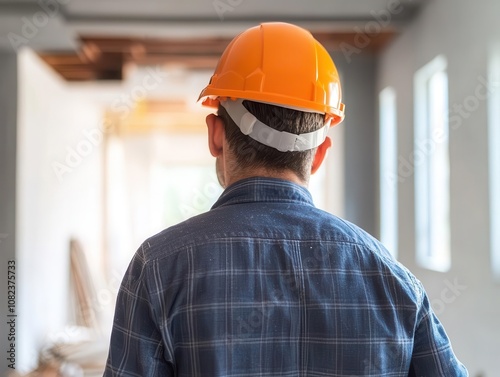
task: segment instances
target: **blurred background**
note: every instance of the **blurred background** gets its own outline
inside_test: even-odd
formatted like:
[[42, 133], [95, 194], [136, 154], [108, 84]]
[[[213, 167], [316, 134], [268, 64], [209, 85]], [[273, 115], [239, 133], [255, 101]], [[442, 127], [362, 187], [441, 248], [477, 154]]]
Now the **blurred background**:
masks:
[[[474, 377], [498, 376], [500, 344], [500, 34], [498, 23], [500, 4], [497, 0], [460, 1], [452, 0], [203, 0], [176, 2], [168, 0], [0, 0], [0, 264], [2, 280], [0, 294], [0, 373], [13, 372], [13, 355], [16, 375], [49, 376], [101, 376], [107, 350], [115, 299], [122, 276], [135, 250], [148, 237], [166, 227], [209, 209], [221, 192], [214, 173], [214, 162], [206, 147], [205, 117], [210, 111], [197, 103], [198, 94], [206, 85], [224, 48], [237, 33], [266, 21], [288, 21], [306, 28], [329, 50], [341, 74], [346, 108], [346, 121], [329, 131], [334, 142], [325, 167], [313, 178], [310, 188], [317, 206], [353, 222], [384, 242], [391, 252], [422, 281], [458, 355]], [[15, 261], [15, 300], [8, 288], [8, 261]]]

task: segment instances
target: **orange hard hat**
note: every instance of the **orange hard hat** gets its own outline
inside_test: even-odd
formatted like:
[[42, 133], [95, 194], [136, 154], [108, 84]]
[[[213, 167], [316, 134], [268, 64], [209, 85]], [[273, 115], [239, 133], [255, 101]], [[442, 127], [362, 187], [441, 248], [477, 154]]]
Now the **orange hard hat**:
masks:
[[338, 73], [334, 63], [327, 51], [308, 31], [295, 25], [285, 23], [274, 22], [262, 24], [249, 29], [234, 38], [225, 50], [208, 85], [202, 91], [199, 98], [205, 106], [217, 107], [220, 99], [244, 99], [312, 112], [323, 113], [331, 119], [331, 126], [340, 123], [344, 117], [344, 105], [341, 101], [341, 87]]

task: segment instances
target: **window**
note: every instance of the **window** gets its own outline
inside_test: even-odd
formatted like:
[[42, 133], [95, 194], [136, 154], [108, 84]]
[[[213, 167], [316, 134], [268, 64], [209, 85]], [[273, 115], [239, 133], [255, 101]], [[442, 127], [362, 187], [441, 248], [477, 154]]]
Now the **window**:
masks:
[[393, 88], [387, 87], [379, 93], [379, 140], [380, 188], [380, 240], [395, 257], [397, 257], [398, 211], [398, 176], [397, 135], [396, 112], [396, 95]]
[[489, 189], [490, 195], [490, 231], [491, 253], [491, 263], [494, 277], [496, 281], [500, 282], [500, 106], [500, 49], [498, 45], [497, 48], [491, 58], [489, 68], [489, 75], [488, 79], [490, 84], [488, 101], [489, 121], [489, 165], [490, 185]]
[[451, 263], [450, 240], [450, 222], [449, 209], [450, 203], [449, 174], [448, 103], [448, 82], [446, 70], [447, 62], [444, 56], [438, 56], [424, 67], [417, 71], [414, 78], [415, 92], [415, 123], [413, 161], [415, 172], [416, 245], [417, 263], [423, 267], [434, 270], [444, 272], [449, 270]]

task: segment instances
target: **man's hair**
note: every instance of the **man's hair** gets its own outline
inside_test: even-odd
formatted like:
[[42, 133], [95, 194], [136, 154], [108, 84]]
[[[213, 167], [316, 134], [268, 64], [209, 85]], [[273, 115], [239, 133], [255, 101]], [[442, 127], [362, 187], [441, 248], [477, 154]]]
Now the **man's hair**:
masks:
[[[285, 170], [291, 170], [303, 181], [307, 180], [315, 149], [304, 151], [295, 151], [281, 152], [276, 149], [262, 144], [242, 133], [223, 107], [219, 104], [218, 114], [223, 121], [227, 140], [231, 151], [234, 155], [238, 166], [243, 169], [261, 167], [273, 172], [281, 172]], [[263, 103], [243, 100], [243, 104], [249, 112], [253, 114], [257, 119], [270, 127], [280, 131], [284, 131], [295, 134], [301, 134], [314, 131], [324, 126], [324, 114], [304, 112]]]

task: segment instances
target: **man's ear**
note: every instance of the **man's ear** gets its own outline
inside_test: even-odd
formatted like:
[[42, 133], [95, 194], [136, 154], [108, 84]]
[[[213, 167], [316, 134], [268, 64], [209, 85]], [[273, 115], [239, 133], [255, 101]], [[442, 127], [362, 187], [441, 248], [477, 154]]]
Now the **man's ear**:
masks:
[[210, 152], [214, 157], [218, 157], [222, 154], [223, 150], [224, 141], [225, 137], [224, 124], [221, 118], [214, 114], [209, 114], [206, 118], [206, 122], [208, 130], [208, 144]]
[[311, 168], [311, 174], [313, 174], [316, 172], [323, 162], [327, 154], [328, 149], [331, 147], [332, 143], [330, 137], [327, 136], [325, 140], [321, 145], [317, 147], [316, 151]]

